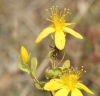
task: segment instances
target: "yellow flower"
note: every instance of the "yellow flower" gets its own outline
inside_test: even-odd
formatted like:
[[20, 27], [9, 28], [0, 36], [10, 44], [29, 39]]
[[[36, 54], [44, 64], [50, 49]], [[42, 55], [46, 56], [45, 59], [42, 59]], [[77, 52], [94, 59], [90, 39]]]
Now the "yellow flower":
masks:
[[[81, 35], [70, 28], [66, 27], [75, 23], [65, 23], [68, 18], [70, 14], [66, 9], [66, 7], [63, 12], [61, 11], [60, 13], [57, 6], [55, 8], [54, 5], [51, 9], [51, 14], [50, 19], [46, 19], [48, 20], [53, 23], [53, 24], [43, 30], [40, 34], [36, 40], [36, 43], [38, 43], [44, 38], [50, 34], [55, 32], [55, 37], [54, 38], [56, 47], [60, 50], [64, 49], [66, 40], [65, 41], [65, 36], [66, 34], [64, 33], [68, 33], [76, 37], [76, 38], [83, 39], [83, 37]], [[50, 15], [48, 11], [48, 9], [45, 11], [47, 11], [49, 15]]]
[[84, 69], [82, 67], [81, 70], [79, 70], [76, 68], [77, 69], [71, 68], [69, 70], [68, 68], [67, 74], [63, 75], [60, 79], [52, 79], [47, 83], [45, 84], [44, 89], [45, 90], [49, 91], [53, 91], [57, 90], [57, 91], [54, 96], [68, 96], [69, 92], [71, 92], [71, 96], [83, 96], [80, 90], [78, 89], [82, 89], [91, 94], [93, 94], [86, 86], [79, 81], [78, 81], [80, 77], [85, 73], [83, 72], [87, 72], [82, 70]]
[[20, 57], [21, 59], [24, 63], [28, 63], [30, 57], [26, 49], [24, 49], [26, 48], [22, 46], [20, 50]]

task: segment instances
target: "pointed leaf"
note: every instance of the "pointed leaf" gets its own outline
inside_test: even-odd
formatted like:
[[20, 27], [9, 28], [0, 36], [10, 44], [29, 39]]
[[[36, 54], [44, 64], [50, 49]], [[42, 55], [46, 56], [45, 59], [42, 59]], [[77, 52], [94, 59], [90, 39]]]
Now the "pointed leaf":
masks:
[[19, 61], [18, 66], [21, 70], [29, 73], [28, 65], [24, 64], [20, 62]]
[[43, 90], [43, 86], [42, 88], [41, 84], [37, 83], [35, 83], [36, 88], [39, 89]]
[[33, 75], [35, 75], [37, 66], [37, 59], [35, 57], [31, 59], [31, 71]]
[[70, 61], [68, 60], [66, 60], [63, 64], [62, 68], [64, 69], [68, 69], [70, 66]]

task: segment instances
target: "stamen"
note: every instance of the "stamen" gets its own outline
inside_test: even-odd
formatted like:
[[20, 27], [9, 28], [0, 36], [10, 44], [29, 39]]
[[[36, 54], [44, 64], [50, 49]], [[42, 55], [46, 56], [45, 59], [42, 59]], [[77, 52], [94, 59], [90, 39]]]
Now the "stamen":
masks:
[[53, 22], [53, 21], [47, 18], [45, 19], [51, 22]]
[[52, 16], [53, 16], [53, 8], [50, 8]]
[[65, 19], [66, 21], [69, 17], [71, 13], [67, 12], [66, 15]]
[[60, 13], [60, 18], [62, 14], [62, 10]]
[[66, 14], [66, 8], [64, 8], [64, 14]]
[[47, 8], [46, 11], [50, 17], [50, 14]]
[[81, 69], [79, 70], [76, 68], [71, 67], [71, 68], [67, 70], [66, 74], [68, 75], [66, 76], [75, 75], [76, 75], [78, 80], [84, 73], [86, 73], [86, 71], [84, 71], [83, 67], [84, 69], [84, 66], [81, 66]]
[[54, 7], [53, 5], [50, 9], [51, 12], [50, 13], [48, 9], [46, 9], [46, 10], [50, 18], [51, 19], [46, 18], [48, 21], [53, 22], [55, 27], [56, 31], [61, 31], [63, 26], [64, 26], [65, 23], [69, 16], [70, 16], [69, 9], [67, 10], [65, 7], [64, 10], [59, 12], [58, 7], [59, 6]]

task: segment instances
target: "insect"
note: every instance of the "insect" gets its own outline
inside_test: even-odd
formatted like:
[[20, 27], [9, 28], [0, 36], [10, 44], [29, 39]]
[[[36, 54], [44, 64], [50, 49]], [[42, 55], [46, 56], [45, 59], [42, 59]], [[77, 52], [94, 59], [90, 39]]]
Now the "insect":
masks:
[[57, 59], [58, 55], [59, 57], [60, 50], [55, 46], [50, 46], [51, 48], [51, 52], [50, 57], [54, 59]]

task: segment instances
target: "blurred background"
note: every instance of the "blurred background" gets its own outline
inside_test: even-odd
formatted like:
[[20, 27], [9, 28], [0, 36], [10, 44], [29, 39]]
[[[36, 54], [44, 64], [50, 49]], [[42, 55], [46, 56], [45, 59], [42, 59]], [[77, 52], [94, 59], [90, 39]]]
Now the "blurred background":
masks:
[[[37, 57], [39, 63], [38, 66], [37, 73], [36, 75], [39, 80], [45, 80], [44, 73], [44, 69], [49, 65], [49, 61], [47, 57], [48, 51], [51, 50], [49, 46], [52, 41], [50, 36], [44, 39], [38, 44], [35, 43], [35, 40], [41, 30], [42, 30], [52, 23], [48, 21], [44, 18], [49, 18], [48, 13], [47, 15], [46, 9], [48, 9], [52, 7], [53, 6], [58, 6], [60, 11], [64, 8], [70, 9], [71, 14], [67, 21], [68, 22], [72, 22], [77, 23], [73, 26], [69, 26], [72, 28], [76, 31], [83, 35], [84, 39], [80, 40], [74, 37], [69, 34], [67, 34], [66, 41], [65, 54], [65, 60], [71, 60], [71, 65], [74, 66], [79, 67], [83, 65], [87, 73], [83, 75], [81, 79], [87, 87], [88, 86], [95, 94], [95, 96], [100, 96], [100, 43], [100, 0], [0, 0], [0, 96], [49, 96], [51, 95], [47, 92], [36, 89], [33, 82], [30, 77], [27, 73], [21, 71], [18, 67], [18, 62], [20, 62], [20, 59], [18, 55], [19, 53], [20, 47], [23, 45], [27, 49], [30, 54], [31, 52], [31, 57]], [[91, 96], [91, 95], [83, 91], [84, 96]]]

